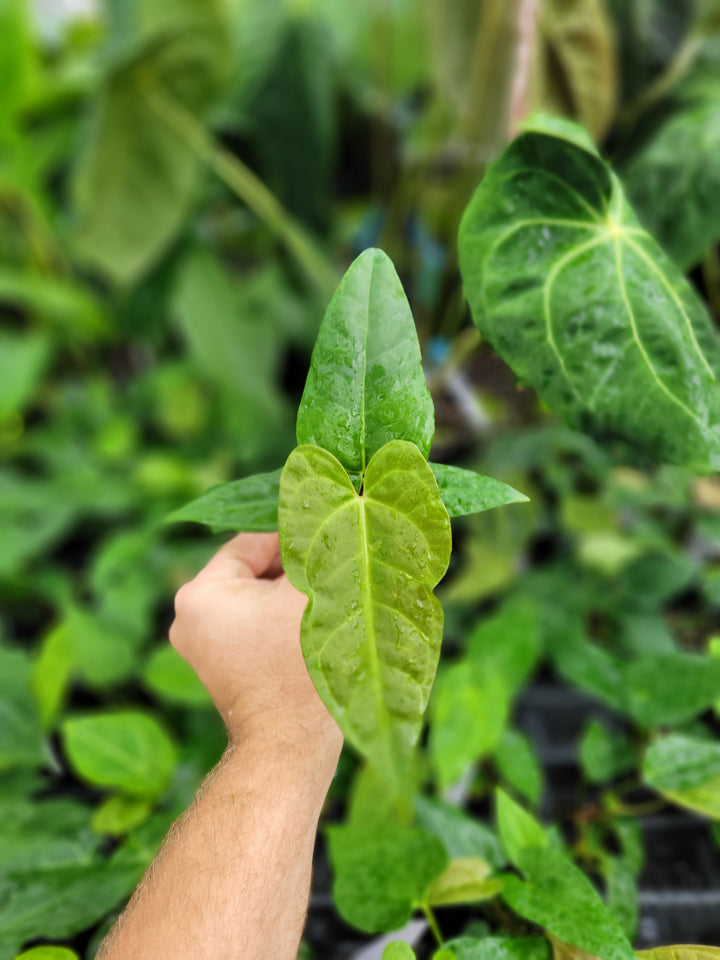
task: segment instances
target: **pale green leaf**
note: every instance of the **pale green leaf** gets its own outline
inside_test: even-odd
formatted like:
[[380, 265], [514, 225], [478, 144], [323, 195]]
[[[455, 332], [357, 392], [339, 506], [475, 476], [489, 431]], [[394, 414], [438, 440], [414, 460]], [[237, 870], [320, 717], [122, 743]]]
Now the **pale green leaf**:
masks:
[[329, 828], [328, 833], [331, 860], [335, 876], [333, 891], [335, 902], [340, 913], [347, 921], [360, 929], [371, 932], [399, 929], [408, 921], [416, 905], [422, 903], [427, 886], [447, 868], [448, 856], [439, 840], [421, 829], [393, 825], [378, 827], [372, 831], [362, 828], [342, 826]]
[[258, 474], [216, 487], [194, 501], [173, 512], [168, 518], [168, 522], [196, 522], [206, 524], [216, 531], [271, 532], [278, 529], [278, 503], [281, 469], [270, 473]]
[[387, 945], [383, 951], [382, 960], [416, 960], [416, 954], [407, 943], [400, 941], [395, 941]]
[[713, 741], [701, 740], [677, 734], [673, 734], [660, 738], [650, 745], [644, 757], [642, 769], [644, 782], [672, 802], [714, 819], [720, 819], [720, 745]]
[[429, 466], [414, 444], [396, 439], [380, 449], [367, 465], [362, 496], [358, 496], [345, 470], [332, 454], [318, 447], [300, 446], [289, 457], [281, 476], [279, 522], [283, 566], [292, 583], [311, 598], [302, 621], [302, 646], [309, 672], [322, 698], [350, 742], [384, 774], [394, 790], [401, 792], [406, 776], [408, 758], [418, 738], [438, 660], [443, 620], [442, 610], [432, 591], [447, 569], [451, 547], [450, 522]]
[[636, 955], [637, 960], [720, 960], [720, 947], [714, 946], [690, 945], [673, 945], [638, 951]]
[[601, 159], [564, 139], [528, 132], [517, 139], [487, 174], [465, 213], [460, 230], [460, 262], [464, 285], [474, 318], [483, 333], [520, 379], [533, 385], [545, 402], [575, 424], [624, 438], [665, 461], [683, 463], [708, 472], [720, 464], [720, 393], [712, 366], [720, 350], [703, 304], [675, 266], [637, 222], [615, 177]]
[[527, 878], [525, 882], [514, 876], [504, 876], [502, 896], [519, 915], [537, 924], [562, 941], [604, 960], [634, 960], [634, 954], [617, 921], [607, 909], [599, 895], [586, 876], [561, 853], [550, 847], [536, 847], [524, 847], [522, 855], [522, 869]]
[[0, 331], [0, 416], [16, 411], [21, 411], [32, 398], [49, 361], [51, 344], [49, 338], [41, 333], [28, 333], [16, 334]]
[[431, 463], [430, 465], [437, 481], [443, 501], [451, 517], [473, 514], [511, 503], [528, 501], [527, 497], [502, 482], [459, 467]]
[[168, 702], [193, 707], [204, 707], [213, 706], [210, 695], [190, 665], [167, 643], [156, 649], [142, 669], [141, 675], [144, 685], [159, 698]]
[[134, 796], [153, 797], [164, 790], [174, 769], [176, 757], [174, 745], [165, 732], [151, 716], [137, 711], [109, 711], [99, 714], [67, 719], [61, 729], [65, 749], [71, 765], [81, 778], [96, 786], [116, 788]]
[[492, 899], [500, 892], [502, 885], [500, 881], [491, 879], [492, 870], [489, 864], [481, 858], [461, 857], [453, 859], [444, 872], [431, 883], [426, 892], [425, 899], [430, 906], [445, 906], [474, 903]]
[[543, 772], [529, 739], [519, 732], [507, 729], [492, 756], [502, 778], [519, 793], [528, 800], [533, 807], [537, 807], [541, 798], [543, 786]]
[[586, 777], [592, 783], [602, 783], [611, 780], [618, 775], [633, 768], [635, 760], [635, 752], [628, 738], [611, 730], [603, 723], [593, 718], [587, 725], [580, 741], [579, 752], [581, 766]]
[[427, 457], [434, 431], [434, 412], [432, 400], [425, 382], [414, 322], [401, 283], [389, 258], [381, 250], [369, 249], [359, 256], [348, 269], [330, 303], [319, 332], [297, 417], [297, 443], [318, 445], [331, 452], [349, 472], [362, 472], [375, 452], [391, 440], [411, 441]]
[[462, 810], [443, 801], [419, 795], [415, 799], [415, 809], [418, 825], [439, 838], [450, 856], [454, 858], [462, 857], [480, 858], [489, 863], [493, 869], [497, 869], [506, 863], [499, 841], [493, 832], [476, 818], [470, 816]]
[[114, 836], [120, 836], [128, 832], [146, 820], [152, 809], [152, 804], [145, 799], [120, 795], [108, 797], [95, 811], [91, 822], [92, 828], [96, 833]]
[[16, 956], [15, 960], [79, 960], [79, 956], [72, 950], [68, 948], [60, 946], [46, 945], [32, 948]]
[[511, 862], [522, 869], [527, 849], [542, 848], [547, 848], [548, 838], [546, 831], [538, 821], [518, 804], [504, 791], [498, 788], [496, 792], [496, 813], [499, 833], [502, 844]]

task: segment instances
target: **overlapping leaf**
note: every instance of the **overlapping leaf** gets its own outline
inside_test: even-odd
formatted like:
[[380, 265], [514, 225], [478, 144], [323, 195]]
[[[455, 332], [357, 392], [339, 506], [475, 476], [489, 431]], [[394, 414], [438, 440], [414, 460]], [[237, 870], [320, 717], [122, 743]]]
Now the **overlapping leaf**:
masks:
[[707, 741], [678, 734], [672, 734], [656, 740], [648, 749], [643, 760], [643, 778], [646, 783], [674, 803], [715, 819], [720, 819], [720, 745], [713, 741]]
[[712, 470], [720, 464], [720, 396], [715, 371], [720, 349], [702, 303], [674, 265], [638, 223], [615, 176], [598, 156], [565, 139], [529, 132], [516, 140], [489, 172], [466, 211], [460, 228], [460, 263], [465, 288], [476, 324], [519, 377], [534, 386], [546, 402], [574, 424], [585, 425], [603, 434], [618, 435], [641, 446], [661, 460], [688, 464], [700, 470]]
[[382, 447], [371, 459], [366, 469], [362, 496], [358, 496], [344, 468], [330, 452], [310, 445], [299, 446], [289, 457], [281, 477], [279, 523], [283, 565], [292, 583], [310, 598], [302, 623], [302, 646], [309, 672], [323, 699], [349, 740], [385, 775], [395, 791], [402, 793], [409, 753], [417, 739], [438, 660], [443, 620], [442, 608], [432, 592], [448, 567], [451, 545], [450, 523], [430, 467], [414, 444], [396, 439]]

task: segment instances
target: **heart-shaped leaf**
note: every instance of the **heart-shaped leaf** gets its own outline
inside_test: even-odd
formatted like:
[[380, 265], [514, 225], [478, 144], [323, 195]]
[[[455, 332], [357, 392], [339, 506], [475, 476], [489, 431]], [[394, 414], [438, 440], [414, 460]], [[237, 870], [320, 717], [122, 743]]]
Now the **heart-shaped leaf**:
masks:
[[293, 450], [281, 476], [279, 518], [283, 566], [292, 583], [310, 598], [302, 623], [302, 646], [309, 672], [322, 698], [348, 739], [372, 762], [398, 794], [403, 794], [409, 756], [417, 739], [437, 665], [443, 626], [443, 610], [432, 592], [448, 567], [451, 547], [450, 522], [430, 467], [414, 444], [396, 439], [382, 447], [367, 464], [362, 495], [358, 495], [341, 463], [326, 449], [305, 445]]
[[314, 444], [331, 451], [348, 472], [362, 473], [373, 454], [389, 441], [399, 439], [413, 442], [426, 457], [434, 432], [434, 413], [432, 399], [425, 383], [414, 321], [400, 281], [390, 259], [381, 250], [369, 249], [359, 256], [348, 269], [330, 303], [319, 332], [297, 417], [298, 444]]
[[465, 288], [476, 325], [520, 378], [530, 383], [547, 403], [573, 423], [594, 428], [600, 433], [618, 435], [648, 450], [660, 460], [687, 464], [706, 471], [720, 466], [720, 393], [715, 373], [720, 349], [704, 307], [681, 273], [637, 222], [618, 181], [606, 164], [595, 154], [565, 139], [529, 132], [516, 140], [488, 173], [466, 211], [460, 228], [460, 263]]

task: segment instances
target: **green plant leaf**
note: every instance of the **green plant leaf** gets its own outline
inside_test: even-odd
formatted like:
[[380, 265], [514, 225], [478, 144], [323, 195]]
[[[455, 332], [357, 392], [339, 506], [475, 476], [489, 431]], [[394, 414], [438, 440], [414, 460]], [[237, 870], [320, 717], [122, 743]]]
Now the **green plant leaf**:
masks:
[[529, 739], [518, 731], [506, 730], [493, 755], [493, 759], [503, 779], [520, 794], [527, 799], [533, 807], [537, 807], [541, 798], [543, 787], [543, 772]]
[[80, 777], [96, 786], [116, 788], [134, 796], [154, 797], [165, 789], [174, 768], [176, 757], [174, 745], [159, 724], [149, 715], [136, 711], [108, 711], [99, 714], [67, 719], [61, 729], [64, 745], [71, 765]]
[[25, 333], [19, 335], [8, 332], [0, 332], [0, 416], [16, 411], [21, 411], [30, 400], [37, 389], [50, 357], [51, 343], [47, 335], [40, 333]]
[[446, 571], [451, 551], [450, 522], [429, 465], [413, 443], [395, 439], [380, 449], [367, 465], [362, 496], [358, 496], [345, 470], [332, 454], [318, 447], [300, 446], [289, 457], [281, 476], [279, 514], [280, 539], [284, 569], [292, 583], [310, 598], [302, 623], [302, 644], [308, 670], [322, 698], [350, 742], [376, 766], [396, 793], [404, 793], [408, 759], [418, 736], [438, 660], [443, 620], [442, 608], [431, 592]]
[[524, 856], [526, 849], [547, 848], [548, 838], [546, 831], [538, 821], [518, 804], [504, 791], [498, 788], [496, 792], [496, 814], [501, 842], [510, 861], [523, 869]]
[[510, 875], [503, 877], [503, 899], [521, 916], [544, 928], [560, 940], [604, 960], [634, 960], [634, 954], [620, 927], [586, 876], [561, 853], [552, 847], [524, 847], [522, 854], [522, 869], [527, 878], [526, 882]]
[[39, 715], [31, 693], [31, 666], [28, 658], [22, 651], [8, 649], [0, 644], [0, 771], [21, 767], [39, 767], [44, 765], [48, 758], [45, 747]]
[[259, 474], [215, 487], [202, 496], [169, 515], [168, 522], [194, 522], [206, 524], [216, 531], [272, 532], [278, 529], [278, 504], [281, 469], [270, 473]]
[[453, 858], [479, 858], [487, 862], [494, 870], [502, 867], [506, 861], [498, 839], [489, 828], [457, 807], [440, 800], [418, 795], [414, 802], [418, 825], [439, 838], [442, 842], [449, 856]]
[[479, 939], [463, 937], [450, 941], [447, 945], [452, 951], [457, 960], [550, 960], [550, 948], [547, 940], [542, 937], [496, 937], [490, 936]]
[[400, 941], [394, 941], [386, 946], [382, 955], [382, 960], [416, 960], [416, 955], [412, 948], [407, 943]]
[[120, 284], [131, 284], [150, 268], [167, 249], [185, 219], [196, 184], [199, 167], [197, 153], [181, 140], [156, 105], [157, 93], [194, 114], [202, 114], [217, 93], [224, 78], [227, 64], [227, 26], [221, 1], [187, 0], [170, 8], [163, 0], [153, 0], [146, 4], [137, 4], [121, 19], [131, 26], [120, 34], [109, 32], [116, 49], [107, 59], [110, 65], [75, 174], [74, 191], [78, 221], [77, 250], [84, 260]]
[[500, 892], [502, 885], [501, 881], [491, 878], [492, 869], [486, 861], [480, 858], [468, 857], [460, 857], [452, 860], [444, 872], [431, 883], [425, 894], [426, 903], [432, 906], [445, 906], [474, 903], [492, 899]]
[[502, 482], [459, 467], [434, 463], [430, 465], [437, 481], [443, 501], [451, 517], [473, 514], [511, 503], [528, 501], [528, 497]]
[[92, 828], [96, 833], [114, 836], [122, 836], [145, 821], [152, 810], [152, 803], [142, 798], [116, 795], [108, 798], [95, 810], [91, 822]]
[[330, 303], [319, 331], [297, 418], [297, 444], [314, 444], [330, 451], [348, 472], [362, 473], [373, 455], [390, 440], [403, 440], [414, 443], [426, 458], [435, 429], [433, 402], [425, 382], [414, 322], [401, 283], [389, 258], [381, 250], [369, 249], [359, 256], [348, 269]]
[[632, 159], [623, 175], [628, 194], [642, 221], [681, 268], [686, 269], [699, 262], [710, 247], [720, 239], [720, 87], [715, 96], [703, 98], [690, 103], [681, 101], [677, 108], [665, 117]]
[[79, 955], [69, 948], [58, 946], [46, 945], [32, 948], [16, 956], [15, 960], [79, 960]]
[[195, 672], [170, 644], [165, 643], [156, 649], [142, 669], [141, 676], [144, 685], [159, 698], [168, 702], [191, 707], [212, 707], [212, 699]]
[[642, 770], [644, 782], [672, 802], [714, 819], [720, 819], [720, 745], [712, 741], [701, 740], [677, 734], [672, 734], [655, 740], [647, 750], [643, 761]]
[[362, 930], [376, 932], [399, 929], [408, 921], [415, 906], [422, 902], [427, 888], [446, 868], [449, 859], [439, 840], [421, 829], [395, 825], [378, 827], [371, 831], [364, 828], [341, 826], [328, 828], [330, 855], [335, 877], [333, 892], [336, 905], [341, 915], [350, 923]]
[[637, 960], [720, 960], [720, 947], [695, 945], [677, 945], [660, 947], [636, 952]]
[[476, 325], [520, 379], [531, 384], [551, 407], [575, 424], [624, 438], [665, 461], [683, 463], [705, 472], [720, 466], [720, 395], [714, 370], [720, 349], [702, 302], [666, 255], [639, 225], [615, 176], [599, 157], [562, 138], [528, 132], [517, 139], [487, 174], [465, 213], [460, 230], [460, 262], [464, 285]]
[[602, 722], [593, 718], [584, 730], [579, 747], [580, 762], [584, 774], [591, 783], [602, 783], [611, 780], [618, 775], [633, 768], [635, 761], [635, 753], [628, 738], [611, 730]]

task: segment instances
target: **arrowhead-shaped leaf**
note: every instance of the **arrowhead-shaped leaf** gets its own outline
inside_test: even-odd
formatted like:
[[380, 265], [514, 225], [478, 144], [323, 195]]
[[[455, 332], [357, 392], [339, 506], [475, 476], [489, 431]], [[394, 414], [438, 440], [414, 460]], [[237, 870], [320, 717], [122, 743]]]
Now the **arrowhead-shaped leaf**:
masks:
[[660, 460], [687, 464], [704, 471], [720, 466], [720, 392], [715, 374], [720, 348], [702, 303], [676, 267], [638, 223], [615, 176], [600, 158], [565, 139], [529, 132], [516, 140], [488, 173], [466, 211], [460, 228], [460, 266], [475, 323], [519, 378], [531, 384], [549, 405], [576, 425], [594, 427], [599, 433], [618, 435], [645, 448]]
[[414, 321], [399, 279], [389, 258], [381, 250], [371, 249], [361, 254], [348, 269], [330, 303], [319, 332], [297, 418], [297, 443], [318, 445], [332, 453], [349, 472], [362, 472], [374, 453], [392, 439], [412, 441], [426, 457], [434, 432], [434, 413], [432, 399], [425, 383]]
[[344, 468], [331, 453], [315, 446], [300, 446], [290, 455], [281, 476], [279, 520], [283, 565], [292, 583], [310, 598], [302, 623], [302, 646], [309, 672], [321, 696], [348, 739], [376, 766], [396, 792], [402, 793], [408, 758], [419, 734], [439, 656], [443, 621], [442, 608], [432, 592], [448, 567], [451, 547], [450, 522], [430, 467], [414, 444], [396, 439], [376, 453], [367, 466], [362, 495], [357, 494]]
[[255, 475], [215, 487], [202, 496], [172, 513], [168, 518], [168, 522], [196, 522], [208, 525], [215, 531], [273, 532], [278, 528], [278, 503], [281, 469], [273, 472]]
[[434, 463], [430, 465], [438, 484], [443, 501], [451, 517], [473, 514], [510, 503], [528, 501], [528, 497], [502, 482], [459, 467]]

